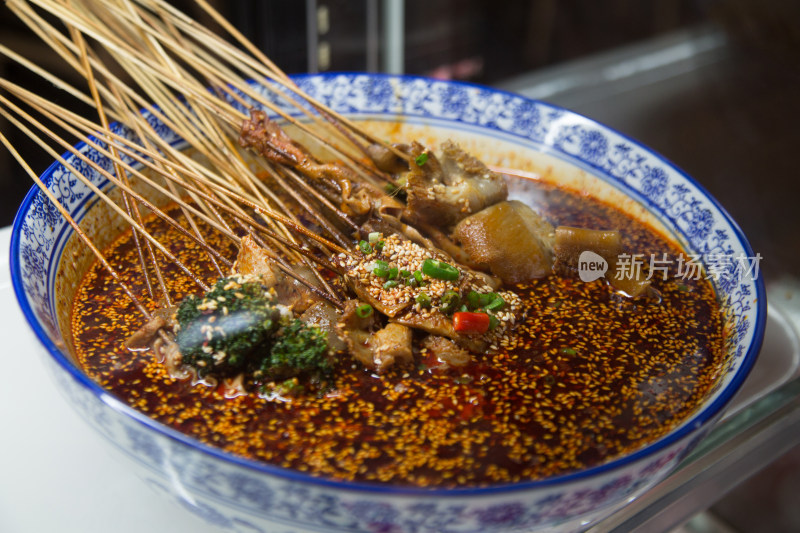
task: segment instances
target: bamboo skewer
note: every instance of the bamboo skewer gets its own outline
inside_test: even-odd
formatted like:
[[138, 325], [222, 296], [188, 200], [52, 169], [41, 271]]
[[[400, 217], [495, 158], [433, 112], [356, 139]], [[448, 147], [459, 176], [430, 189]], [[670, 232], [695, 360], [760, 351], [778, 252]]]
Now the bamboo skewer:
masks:
[[[408, 159], [407, 155], [384, 143], [359, 129], [345, 118], [320, 103], [308, 98], [288, 77], [273, 65], [266, 69], [264, 63], [270, 63], [263, 54], [257, 53], [258, 61], [236, 49], [228, 43], [168, 5], [162, 2], [136, 2], [141, 5], [147, 5], [171, 16], [170, 22], [176, 26], [189, 29], [186, 34], [191, 36], [191, 31], [201, 34], [216, 46], [216, 50], [209, 46], [208, 50], [227, 54], [226, 59], [230, 61], [239, 61], [239, 65], [251, 68], [250, 73], [261, 74], [253, 77], [265, 76], [269, 79], [294, 92], [299, 98], [347, 127], [351, 131], [373, 143], [381, 143], [401, 157]], [[60, 17], [67, 23], [75, 26], [106, 46], [110, 51], [127, 56], [130, 61], [144, 63], [139, 57], [116, 36], [102, 33], [101, 28], [92, 24], [85, 18], [80, 18], [76, 13], [48, 0], [31, 0], [34, 4]], [[251, 92], [248, 96], [258, 98], [260, 104], [268, 106], [286, 120], [292, 122], [292, 117], [286, 115], [270, 102]], [[193, 98], [198, 98], [198, 102], [208, 104], [212, 101], [203, 98], [204, 88], [191, 90]], [[159, 70], [157, 74], [164, 77], [177, 90], [181, 89], [164, 70]], [[237, 38], [251, 53], [257, 50], [239, 34]], [[12, 0], [8, 4], [18, 12], [24, 4], [16, 0]], [[40, 19], [39, 24], [46, 28], [46, 34], [53, 35], [53, 28]], [[165, 42], [168, 38], [162, 33], [153, 33], [154, 37]], [[172, 51], [179, 54], [184, 50], [173, 42]], [[247, 91], [246, 84], [240, 83], [236, 85], [238, 90]], [[120, 12], [109, 2], [105, 7], [109, 10]], [[304, 131], [312, 137], [316, 134], [311, 130]], [[153, 29], [140, 26], [145, 31], [155, 32]], [[51, 38], [46, 40], [57, 49]], [[30, 15], [31, 10], [27, 7], [26, 14]], [[197, 57], [193, 56], [185, 58], [189, 60]], [[205, 9], [208, 4], [201, 3]], [[292, 100], [283, 95], [288, 102]], [[337, 156], [344, 155], [338, 151]], [[227, 83], [219, 84], [224, 87]], [[324, 139], [318, 139], [324, 143]]]
[[[125, 292], [145, 317], [148, 321], [151, 315], [136, 297], [124, 283], [99, 250], [95, 247], [73, 219], [68, 214], [53, 195], [25, 163], [21, 161], [27, 172], [31, 174], [37, 184], [54, 204], [80, 237], [91, 249], [112, 276], [121, 286]], [[180, 268], [196, 282], [203, 290], [207, 291], [211, 289], [197, 277], [180, 261], [170, 253], [142, 227], [129, 217], [95, 186], [88, 179], [81, 180], [97, 195], [113, 208], [137, 231], [141, 232], [151, 242], [172, 262]], [[0, 114], [38, 143], [71, 172], [75, 175], [83, 177], [73, 166], [51, 149], [31, 131], [0, 107]], [[279, 256], [275, 256], [278, 266], [288, 275], [307, 286], [309, 290], [328, 301], [336, 307], [341, 309], [343, 304], [330, 295], [321, 291], [293, 272], [291, 266], [287, 264]], [[18, 154], [8, 142], [5, 136], [0, 132], [0, 139], [17, 158]], [[76, 149], [73, 153], [89, 164], [94, 164]], [[139, 197], [138, 199], [155, 213], [158, 209]], [[111, 175], [96, 165], [95, 170], [103, 173], [111, 180]], [[226, 259], [212, 248], [207, 248], [224, 260]], [[172, 220], [168, 217], [163, 217], [168, 223]], [[334, 265], [325, 264], [329, 269]], [[184, 231], [184, 235], [190, 236]]]
[[[137, 231], [141, 233], [151, 242], [173, 263], [192, 279], [206, 292], [211, 289], [141, 226], [129, 216], [97, 187], [87, 179], [71, 164], [48, 146], [30, 130], [2, 108], [0, 108], [0, 114], [20, 129], [75, 175], [97, 195], [121, 216]], [[0, 101], [13, 109], [42, 130], [69, 150], [76, 156], [128, 193], [165, 221], [202, 246], [202, 243], [159, 209], [121, 182], [115, 180], [113, 176], [70, 145], [53, 134], [49, 130], [8, 101], [0, 95]], [[341, 302], [310, 284], [305, 279], [293, 272], [291, 267], [278, 257], [277, 264], [286, 274], [307, 286], [309, 290], [328, 301], [338, 308], [342, 308]], [[214, 255], [231, 266], [231, 262], [211, 247], [206, 248]], [[99, 151], [104, 152], [101, 146], [85, 137], [85, 142]], [[272, 234], [267, 228], [259, 227], [260, 231], [279, 241], [279, 236]], [[335, 270], [336, 266], [318, 258], [314, 258], [327, 268]], [[238, 238], [234, 235], [228, 236], [238, 242]], [[112, 158], [110, 151], [103, 154]], [[190, 206], [184, 204], [187, 209], [194, 209]], [[306, 253], [303, 249], [297, 250]]]
[[[26, 126], [5, 110], [0, 107], [0, 114], [24, 133], [80, 180], [99, 198], [120, 215], [134, 230], [138, 231], [159, 249], [169, 260], [175, 264], [204, 290], [211, 289], [163, 245], [151, 235], [101, 190], [70, 163], [49, 146], [45, 142]], [[62, 141], [67, 149], [89, 166], [94, 166], [95, 170], [99, 172], [110, 181], [115, 182], [115, 177], [64, 141]], [[25, 117], [30, 123], [35, 124], [56, 141], [61, 141], [58, 137], [40, 123], [11, 104], [14, 111]], [[164, 221], [168, 222], [172, 220], [152, 204], [143, 198], [137, 198], [147, 207], [154, 212], [163, 214]], [[133, 191], [117, 180], [116, 185], [127, 192], [136, 195]], [[9, 104], [5, 98], [0, 95], [0, 102]]]
[[[93, 101], [103, 128], [108, 129], [109, 124], [96, 86], [94, 76], [88, 58], [88, 52], [85, 41], [80, 33], [70, 27], [70, 32], [75, 43], [81, 51], [81, 62]], [[166, 305], [171, 306], [171, 301], [164, 282], [163, 276], [156, 260], [152, 245], [146, 238], [144, 243], [153, 268]], [[150, 278], [143, 250], [139, 232], [133, 231], [134, 241], [148, 293], [155, 299], [154, 292]], [[122, 196], [127, 213], [133, 216], [140, 226], [144, 225], [137, 205], [131, 202], [127, 193], [123, 192]], [[121, 164], [115, 161], [113, 166], [118, 178], [128, 185], [127, 176]], [[118, 158], [115, 147], [111, 143], [110, 147], [113, 155]]]
[[[262, 106], [276, 113], [282, 118], [295, 125], [305, 133], [315, 138], [332, 153], [335, 157], [340, 158], [354, 171], [360, 174], [362, 178], [370, 179], [369, 175], [364, 174], [357, 161], [353, 162], [343, 154], [342, 149], [331, 144], [325, 139], [317, 135], [313, 130], [298, 122], [269, 100], [265, 99], [231, 71], [215, 72], [212, 68], [207, 68], [202, 62], [194, 61], [193, 67], [202, 70], [207, 80], [215, 87], [220, 88], [233, 98], [238, 98], [235, 92], [228, 88], [228, 84], [234, 85], [236, 89], [255, 101]], [[152, 36], [165, 44], [169, 44], [172, 51], [188, 61], [196, 60], [196, 55], [189, 55], [181, 44], [167, 39], [162, 33], [155, 32], [151, 29], [143, 27], [143, 31], [150, 31]], [[238, 124], [243, 117], [236, 109], [230, 108], [233, 114], [229, 119], [230, 123]], [[109, 37], [109, 44], [115, 50], [121, 50], [119, 39]], [[196, 86], [192, 92], [193, 97], [204, 94], [202, 86]], [[372, 171], [385, 181], [391, 181], [385, 174]], [[128, 50], [129, 57], [138, 57], [136, 51]], [[94, 38], [98, 36], [99, 28], [92, 28]], [[288, 100], [288, 98], [277, 90], [273, 89], [278, 95]], [[332, 111], [326, 110], [326, 116], [333, 116]], [[161, 71], [157, 74], [162, 77], [165, 73]], [[130, 22], [135, 23], [136, 19], [129, 19]], [[302, 107], [298, 106], [298, 110], [305, 111]], [[220, 78], [225, 78], [227, 82], [222, 82]], [[292, 83], [289, 88], [297, 87]], [[241, 99], [237, 99], [240, 103], [244, 103]], [[89, 27], [85, 23], [83, 27]], [[171, 85], [175, 87], [174, 81]], [[220, 108], [216, 110], [223, 112]], [[351, 137], [347, 139], [353, 141]]]
[[[339, 253], [343, 252], [343, 250], [338, 250], [341, 252]], [[327, 244], [327, 243], [326, 242], [326, 244]]]
[[[245, 176], [245, 185], [255, 192], [261, 202], [265, 202], [264, 198], [260, 195], [259, 191], [252, 186], [252, 180], [247, 179], [247, 172], [243, 162], [236, 152], [228, 145], [227, 153], [223, 152], [215, 157], [210, 153], [206, 151], [206, 155], [214, 161], [221, 162], [217, 166], [222, 162], [226, 161], [231, 161], [236, 168], [229, 172], [233, 175], [238, 175]], [[197, 138], [205, 140], [207, 135], [211, 134], [215, 132], [214, 123], [204, 120], [206, 137], [203, 135], [197, 135]], [[217, 134], [216, 137], [217, 144], [225, 144], [227, 140], [226, 136]], [[159, 102], [163, 107], [170, 104], [169, 100], [160, 100]], [[201, 109], [198, 114], [200, 118], [204, 118], [204, 114]], [[238, 157], [233, 158], [225, 157], [231, 153]], [[192, 122], [185, 122], [188, 127]], [[277, 228], [278, 232], [284, 228]], [[290, 250], [284, 249], [284, 253]], [[210, 152], [215, 152], [212, 148]], [[207, 144], [205, 146], [213, 146]], [[287, 235], [285, 231], [282, 232]]]
[[[170, 218], [139, 194], [110, 174], [101, 167], [54, 134], [29, 115], [24, 116], [32, 122], [38, 125], [65, 148], [93, 167], [111, 181], [155, 213], [162, 213], [163, 218]], [[303, 234], [340, 253], [350, 254], [347, 250], [317, 235], [283, 215], [278, 214], [240, 197], [237, 200], [260, 214], [288, 225], [292, 226], [294, 230]], [[195, 215], [201, 217], [204, 221], [236, 242], [240, 238], [219, 225], [212, 219], [185, 202], [178, 196], [174, 196], [167, 190], [137, 170], [130, 168], [127, 170], [135, 176]], [[216, 200], [210, 195], [205, 193], [185, 182], [180, 182], [181, 186], [201, 196], [211, 202], [215, 202], [217, 207], [248, 224], [256, 226], [258, 230], [277, 240], [283, 239], [248, 216], [244, 215]], [[113, 161], [122, 163], [121, 159], [87, 136], [83, 135], [68, 124], [46, 110], [40, 110], [57, 124], [75, 135], [85, 143]], [[1, 95], [0, 101], [12, 106], [17, 112], [24, 113]], [[134, 152], [119, 147], [119, 150], [134, 156]], [[79, 172], [71, 168], [72, 172], [88, 182]], [[170, 179], [170, 174], [162, 174], [163, 178]], [[142, 163], [146, 157], [136, 156]], [[230, 266], [230, 262], [218, 256]], [[295, 250], [304, 253], [301, 247]], [[283, 244], [290, 244], [287, 240]], [[326, 268], [331, 267], [326, 263]]]
[[[205, 248], [205, 240], [194, 218], [189, 211], [182, 206], [179, 206], [183, 215], [189, 223], [194, 234], [204, 243], [203, 248]], [[176, 172], [172, 169], [160, 163], [159, 167], [162, 173], [168, 173], [176, 180], [166, 180], [167, 185], [173, 195], [178, 195], [177, 185], [175, 183], [179, 178]], [[132, 120], [131, 122], [146, 149], [152, 152], [154, 148], [145, 134], [140, 120]], [[206, 250], [207, 256], [209, 260], [219, 275], [222, 276], [223, 272], [217, 260], [214, 255]], [[202, 202], [198, 202], [196, 195], [192, 195], [194, 200], [201, 208], [205, 208], [212, 211], [216, 216], [216, 220], [220, 221], [224, 226], [224, 219], [215, 212], [206, 204]], [[123, 97], [119, 95], [121, 102]], [[230, 229], [226, 225], [226, 229]]]
[[[237, 173], [247, 176], [246, 170], [242, 165], [241, 158], [239, 158], [240, 162], [237, 169], [232, 172]], [[206, 122], [207, 128], [206, 133], [213, 130], [213, 123]], [[218, 135], [219, 140], [225, 140], [225, 137], [222, 135]], [[228, 151], [231, 152], [233, 151], [229, 146]], [[260, 199], [263, 203], [264, 199], [265, 198], [261, 197]], [[284, 235], [291, 235], [289, 234], [284, 231]], [[199, 138], [204, 139], [204, 136], [199, 136]], [[166, 105], [166, 103], [162, 101], [162, 105]], [[277, 231], [279, 231], [283, 228], [277, 228]], [[206, 154], [211, 158], [211, 154]], [[221, 156], [217, 156], [219, 161], [219, 159]], [[288, 251], [288, 250], [284, 248], [284, 251]], [[256, 191], [257, 196], [259, 191]]]
[[[195, 0], [222, 27], [252, 54], [254, 58], [260, 62], [257, 66], [266, 66], [275, 78], [284, 81], [288, 89], [299, 91], [295, 83], [262, 53], [205, 0]], [[313, 106], [339, 122], [346, 125], [350, 130], [359, 135], [369, 142], [380, 144], [390, 149], [396, 155], [409, 161], [409, 156], [390, 145], [359, 129], [349, 120], [319, 102], [309, 99], [303, 95]], [[156, 0], [151, 3], [167, 9], [172, 7], [160, 0]], [[206, 36], [217, 37], [199, 24], [193, 27], [203, 29]], [[168, 11], [178, 18], [179, 12], [173, 8]], [[228, 44], [220, 39], [221, 43]], [[179, 17], [185, 19], [189, 17]]]
[[[64, 148], [82, 160], [116, 185], [124, 192], [158, 214], [160, 210], [131, 188], [128, 183], [123, 183], [119, 178], [112, 175], [72, 146], [70, 143], [60, 138], [52, 132], [1, 95], [0, 96], [0, 103], [4, 103], [31, 123], [36, 126]], [[39, 111], [56, 124], [72, 134], [116, 164], [124, 164], [121, 158], [105, 148], [88, 136], [84, 135], [50, 111], [39, 107]], [[134, 169], [129, 168], [125, 171], [131, 173], [184, 207], [190, 209], [194, 209], [187, 204], [178, 196], [173, 196], [159, 185]], [[205, 221], [234, 240], [239, 239], [234, 234], [217, 225], [207, 216]], [[70, 166], [70, 171], [90, 187], [96, 187], [82, 174]], [[36, 142], [52, 153], [57, 153], [50, 149], [42, 142]], [[161, 218], [169, 218], [161, 211]], [[125, 148], [117, 147], [121, 151], [125, 152]], [[106, 195], [102, 194], [101, 198], [108, 199]], [[222, 258], [230, 265], [230, 261]], [[4, 116], [10, 116], [4, 112]], [[17, 125], [21, 123], [14, 121]], [[109, 198], [108, 202], [113, 203]]]
[[10, 142], [4, 134], [0, 130], [0, 141], [14, 157], [23, 169], [64, 218], [68, 222], [75, 232], [102, 265], [104, 269], [108, 272], [120, 286], [128, 297], [142, 314], [146, 320], [150, 320], [151, 314], [147, 309], [124, 282], [119, 275], [77, 223], [64, 208], [53, 194], [40, 179]]
[[[347, 250], [310, 232], [303, 227], [283, 216], [274, 213], [243, 197], [239, 197], [219, 185], [209, 182], [204, 183], [214, 188], [225, 193], [231, 198], [269, 218], [281, 220], [306, 236], [315, 240], [339, 253], [350, 254]], [[248, 224], [257, 226], [262, 232], [269, 232], [268, 228], [261, 226], [253, 219], [226, 206], [209, 194], [182, 180], [178, 180], [173, 174], [161, 174], [168, 180], [176, 182], [187, 190], [200, 196], [205, 200], [215, 203], [217, 207]], [[45, 107], [35, 106], [39, 111], [102, 154], [107, 156], [115, 162], [120, 163], [121, 159], [105, 149], [86, 135], [83, 134], [67, 122], [59, 118], [57, 114]], [[137, 153], [134, 149], [117, 144], [117, 150], [154, 170], [158, 172], [158, 167], [148, 159], [155, 159], [162, 163], [167, 161], [155, 154], [151, 154], [147, 157]], [[188, 209], [195, 209], [183, 203], [179, 196], [173, 196], [145, 175], [132, 168], [127, 171], [168, 197]], [[210, 224], [231, 238], [237, 240], [229, 229], [215, 225], [213, 220], [205, 216], [204, 221]], [[109, 136], [108, 143], [128, 141], [123, 137], [107, 132]], [[98, 135], [96, 128], [86, 128], [90, 134]], [[62, 141], [62, 146], [66, 148], [72, 148], [66, 141]], [[197, 176], [197, 181], [204, 182], [204, 178]], [[0, 86], [14, 87], [4, 84], [0, 79]], [[6, 100], [1, 95], [0, 100]], [[30, 102], [35, 105], [37, 101]], [[69, 113], [62, 109], [63, 113]]]
[[[155, 112], [158, 113], [157, 111], [150, 107], [148, 108], [151, 112]], [[201, 139], [204, 137], [200, 136], [196, 136], [196, 139]], [[167, 118], [162, 115], [161, 114], [160, 118], [165, 119]], [[173, 124], [170, 126], [174, 129], [175, 129]], [[141, 104], [144, 103], [140, 101], [139, 103]], [[349, 160], [345, 158], [345, 161]], [[159, 73], [162, 74], [163, 74], [163, 72]], [[291, 117], [288, 118], [291, 120]]]
[[[233, 140], [246, 116], [241, 110], [255, 104], [291, 125], [356, 175], [353, 182], [377, 192], [382, 182], [393, 183], [393, 179], [351, 154], [367, 154], [367, 145], [381, 144], [408, 161], [408, 156], [372, 137], [345, 118], [304, 94], [297, 84], [252, 45], [203, 0], [196, 0], [245, 50], [240, 50], [161, 0], [110, 0], [101, 4], [86, 0], [8, 0], [9, 7], [73, 68], [87, 79], [89, 97], [27, 61], [26, 67], [97, 109], [100, 125], [65, 112], [0, 78], [0, 84], [113, 163], [112, 173], [96, 166], [96, 170], [121, 190], [122, 208], [86, 180], [81, 180], [130, 225], [137, 240], [141, 235], [148, 260], [140, 247], [140, 263], [145, 276], [152, 267], [165, 302], [171, 302], [155, 254], [155, 249], [174, 263], [176, 258], [145, 229], [139, 204], [206, 250], [218, 273], [232, 262], [208, 245], [195, 218], [239, 244], [243, 232], [252, 236], [282, 270], [296, 279], [291, 263], [316, 264], [341, 274], [340, 269], [310, 250], [316, 247], [323, 256], [346, 253], [353, 242], [340, 226], [359, 233], [360, 227], [335, 205], [336, 189], [314, 179], [314, 172], [306, 167], [295, 168], [259, 159], [256, 165], [269, 176], [275, 189], [262, 181]], [[186, 140], [210, 163], [210, 169], [168, 144], [141, 112], [142, 108]], [[133, 188], [129, 176], [177, 204], [188, 225], [187, 229]], [[10, 117], [7, 108], [91, 167], [90, 161], [6, 99], [0, 99], [2, 116]], [[341, 308], [336, 292], [317, 267], [312, 269], [322, 290], [306, 281], [307, 286]], [[301, 225], [286, 199], [297, 205], [322, 229], [327, 239]], [[132, 140], [110, 130], [109, 118], [127, 123], [138, 139]], [[126, 156], [165, 180], [163, 185], [124, 163]], [[51, 150], [41, 138], [34, 139], [38, 144], [75, 174], [75, 169]], [[61, 20], [67, 29], [57, 28], [37, 13], [39, 9]], [[129, 84], [114, 72], [114, 66], [121, 67], [134, 82]], [[256, 91], [246, 78], [261, 80], [266, 92]], [[14, 53], [0, 47], [0, 54], [14, 57]], [[102, 62], [93, 46], [105, 51]], [[25, 128], [21, 121], [8, 118], [15, 126]], [[324, 164], [308, 153], [314, 165]], [[188, 194], [191, 204], [181, 197]], [[339, 227], [330, 221], [337, 217]], [[202, 288], [209, 288], [196, 278]]]
[[[128, 106], [129, 114], [133, 120], [131, 121], [137, 129], [139, 135], [143, 140], [147, 148], [152, 150], [152, 146], [143, 135], [141, 121], [137, 119], [141, 116], [136, 111]], [[199, 229], [194, 219], [189, 211], [181, 205], [182, 213], [191, 226], [194, 233], [199, 239], [205, 242]], [[218, 212], [205, 203], [200, 200], [194, 193], [192, 197], [198, 205], [214, 213], [219, 221], [229, 230], [230, 229]], [[207, 252], [207, 255], [220, 276], [224, 274], [213, 254]], [[154, 39], [148, 37], [148, 41], [152, 49], [159, 51], [160, 47]], [[162, 51], [163, 62], [174, 70], [176, 70], [174, 66], [166, 55]], [[167, 184], [173, 194], [177, 194], [176, 185], [171, 180], [167, 180]], [[133, 13], [132, 7], [128, 1], [126, 4]], [[172, 176], [177, 177], [177, 174], [172, 171]]]

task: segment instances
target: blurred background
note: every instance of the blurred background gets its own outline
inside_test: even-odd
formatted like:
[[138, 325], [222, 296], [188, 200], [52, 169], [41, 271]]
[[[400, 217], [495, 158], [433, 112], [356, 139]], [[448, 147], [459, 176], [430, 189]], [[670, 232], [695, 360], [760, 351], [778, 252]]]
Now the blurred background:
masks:
[[[763, 255], [762, 272], [773, 288], [795, 283], [800, 271], [800, 248], [795, 237], [800, 228], [800, 174], [795, 156], [800, 146], [800, 4], [793, 0], [494, 0], [239, 0], [231, 2], [216, 0], [210, 2], [287, 72], [362, 71], [404, 73], [486, 84], [561, 105], [603, 122], [657, 150], [703, 184], [742, 226], [755, 251]], [[786, 455], [762, 458], [762, 464], [773, 463], [742, 484], [718, 487], [718, 493], [705, 496], [716, 505], [684, 526], [686, 531], [747, 532], [800, 531], [800, 452], [796, 447]], [[82, 82], [0, 5], [0, 33], [3, 43], [78, 86]], [[5, 151], [0, 151], [0, 225], [8, 225], [31, 183]], [[0, 76], [34, 87], [54, 101], [69, 102], [68, 98], [9, 61], [0, 58]], [[36, 171], [44, 171], [50, 160], [1, 123]], [[211, 28], [215, 26], [191, 0], [172, 2]]]

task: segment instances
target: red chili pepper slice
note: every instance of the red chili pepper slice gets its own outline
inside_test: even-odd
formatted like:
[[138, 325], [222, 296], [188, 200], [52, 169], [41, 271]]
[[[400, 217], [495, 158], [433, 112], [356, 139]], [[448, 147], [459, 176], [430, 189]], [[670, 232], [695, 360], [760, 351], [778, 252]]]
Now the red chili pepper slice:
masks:
[[456, 312], [453, 316], [453, 323], [455, 331], [462, 333], [484, 333], [488, 331], [490, 322], [489, 315], [485, 313], [469, 312]]

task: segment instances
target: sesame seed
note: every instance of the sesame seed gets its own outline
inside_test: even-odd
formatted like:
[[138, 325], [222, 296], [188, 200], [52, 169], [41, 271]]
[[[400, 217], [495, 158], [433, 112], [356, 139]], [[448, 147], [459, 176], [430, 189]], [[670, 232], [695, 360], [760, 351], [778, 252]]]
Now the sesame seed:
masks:
[[[618, 298], [602, 283], [585, 283], [566, 275], [536, 280], [500, 291], [508, 306], [496, 314], [500, 325], [485, 339], [489, 347], [462, 369], [449, 369], [427, 349], [415, 353], [417, 366], [394, 368], [378, 376], [345, 357], [337, 367], [331, 393], [277, 399], [253, 393], [226, 398], [224, 388], [172, 378], [155, 353], [126, 351], [121, 341], [141, 325], [134, 307], [104, 269], [94, 266], [79, 285], [71, 325], [78, 362], [97, 383], [139, 411], [202, 442], [240, 456], [333, 479], [425, 487], [482, 486], [542, 478], [586, 468], [632, 451], [663, 435], [687, 417], [714, 384], [722, 366], [723, 328], [712, 287], [703, 280], [691, 282], [691, 292], [667, 284], [659, 286], [666, 304], [654, 307]], [[421, 289], [436, 299], [455, 284], [427, 278], [422, 289], [402, 285], [387, 290], [367, 266], [377, 258], [394, 262], [392, 266], [414, 272], [431, 252], [390, 234], [382, 251], [367, 258], [343, 254], [336, 256], [348, 283], [361, 283], [375, 298], [394, 303], [412, 302]], [[605, 208], [600, 219], [585, 219], [565, 211], [552, 215], [576, 226], [617, 226], [628, 235], [638, 235], [630, 221]], [[130, 232], [119, 238], [106, 253], [113, 265], [133, 265], [138, 259]], [[187, 264], [207, 266], [206, 280], [215, 275], [204, 253], [180, 235], [169, 233]], [[177, 273], [166, 279], [177, 301], [198, 290], [191, 280]], [[632, 249], [670, 249], [667, 244], [648, 234], [631, 240]], [[120, 269], [131, 289], [142, 295], [147, 290], [135, 269]], [[492, 290], [466, 272], [459, 283], [483, 292]], [[409, 304], [420, 317], [434, 316], [440, 311]], [[219, 302], [203, 300], [197, 310], [215, 309]], [[205, 228], [214, 244], [223, 247], [224, 239]], [[226, 358], [224, 352], [217, 352], [213, 360]]]

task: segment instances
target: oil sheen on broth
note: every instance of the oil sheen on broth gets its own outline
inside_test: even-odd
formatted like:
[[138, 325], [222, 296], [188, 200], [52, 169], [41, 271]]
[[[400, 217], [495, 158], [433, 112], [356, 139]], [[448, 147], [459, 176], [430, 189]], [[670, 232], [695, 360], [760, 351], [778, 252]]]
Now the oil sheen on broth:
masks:
[[[123, 402], [168, 426], [232, 454], [329, 478], [425, 487], [476, 486], [536, 479], [591, 467], [628, 452], [665, 434], [694, 410], [716, 378], [722, 357], [722, 320], [713, 289], [705, 279], [680, 279], [674, 267], [679, 251], [653, 231], [606, 204], [548, 184], [531, 181], [524, 185], [528, 203], [554, 224], [622, 231], [626, 249], [672, 259], [666, 281], [657, 272], [652, 285], [661, 293], [662, 302], [631, 300], [616, 295], [603, 280], [585, 283], [568, 271], [513, 287], [524, 301], [525, 317], [510, 336], [462, 369], [447, 368], [418, 347], [414, 366], [396, 367], [381, 375], [371, 374], [344, 356], [336, 368], [333, 390], [321, 395], [304, 395], [282, 400], [248, 394], [227, 398], [221, 388], [172, 379], [152, 351], [131, 352], [122, 346], [124, 341], [144, 320], [106, 272], [96, 263], [84, 277], [75, 299], [72, 324], [78, 360], [89, 375]], [[175, 242], [182, 260], [201, 266], [211, 283], [215, 275], [204, 251], [166, 227], [150, 220], [151, 233]], [[137, 265], [132, 236], [127, 231], [105, 253], [114, 265]], [[167, 281], [182, 296], [198, 289], [173, 265], [164, 263]], [[137, 268], [120, 268], [126, 282], [143, 296], [146, 290]], [[209, 232], [209, 237], [235, 257], [236, 248]]]

